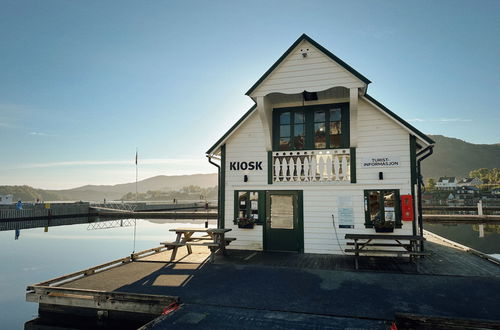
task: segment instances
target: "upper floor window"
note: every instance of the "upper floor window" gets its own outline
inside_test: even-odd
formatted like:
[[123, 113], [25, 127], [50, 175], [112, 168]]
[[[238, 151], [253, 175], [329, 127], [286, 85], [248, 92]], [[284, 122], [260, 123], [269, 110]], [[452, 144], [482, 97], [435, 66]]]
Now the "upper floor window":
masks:
[[348, 103], [342, 103], [340, 104], [334, 104], [302, 107], [274, 109], [273, 120], [273, 150], [279, 150], [329, 149], [334, 148], [349, 148], [349, 120]]

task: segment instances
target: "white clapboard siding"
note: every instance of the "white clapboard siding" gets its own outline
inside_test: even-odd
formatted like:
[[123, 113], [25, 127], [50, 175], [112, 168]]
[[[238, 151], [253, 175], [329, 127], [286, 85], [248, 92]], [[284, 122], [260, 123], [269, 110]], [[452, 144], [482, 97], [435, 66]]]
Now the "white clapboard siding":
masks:
[[[348, 187], [338, 187], [341, 189], [330, 189], [322, 187], [322, 189], [311, 187], [304, 188], [304, 249], [306, 253], [323, 253], [342, 254], [342, 251], [347, 248], [345, 239], [344, 238], [346, 233], [373, 233], [373, 229], [364, 227], [365, 218], [364, 211], [364, 189], [401, 189], [399, 185], [389, 185], [385, 186], [377, 185], [367, 185], [361, 186], [357, 185]], [[338, 213], [339, 207], [352, 207], [354, 212], [354, 229], [338, 228], [339, 221], [339, 217]], [[403, 227], [396, 231], [400, 234], [412, 234], [412, 229], [411, 222], [403, 222]], [[351, 200], [351, 205], [338, 205], [338, 197], [344, 197], [349, 196]], [[402, 189], [401, 193], [406, 195], [409, 191]], [[332, 220], [332, 214], [335, 216]]]
[[[233, 229], [228, 236], [238, 238], [228, 248], [234, 249], [263, 250], [263, 227], [257, 224], [253, 229], [239, 229], [234, 223], [234, 190], [303, 190], [304, 230], [304, 249], [306, 253], [323, 253], [342, 254], [346, 246], [345, 233], [374, 233], [373, 229], [364, 227], [364, 189], [399, 189], [402, 195], [410, 193], [410, 161], [408, 132], [399, 126], [384, 114], [361, 99], [358, 108], [358, 131], [351, 132], [357, 136], [358, 144], [356, 148], [357, 170], [356, 169], [357, 183], [344, 182], [309, 184], [298, 182], [290, 182], [268, 185], [268, 167], [263, 128], [259, 116], [255, 113], [250, 116], [239, 129], [230, 136], [226, 143], [225, 227]], [[383, 156], [398, 157], [401, 163], [399, 167], [377, 168], [362, 168], [360, 164], [365, 156]], [[338, 228], [339, 207], [352, 207], [354, 212], [354, 229]], [[229, 165], [235, 161], [262, 161], [262, 171], [231, 171]], [[412, 234], [412, 222], [403, 222], [403, 228], [397, 230], [397, 234]], [[337, 205], [341, 196], [350, 198], [351, 205]], [[384, 172], [384, 180], [378, 180], [379, 171]], [[243, 182], [243, 175], [248, 175], [249, 182]]]
[[[410, 161], [409, 138], [408, 132], [402, 128], [380, 111], [361, 99], [358, 105], [358, 121], [357, 126], [358, 130], [357, 134], [358, 146], [356, 150], [357, 169], [356, 174], [358, 183], [369, 182], [374, 180], [378, 180], [378, 172], [384, 172], [384, 180], [380, 183], [403, 182], [410, 184]], [[362, 168], [361, 164], [364, 158], [371, 156], [388, 156], [399, 157], [400, 163], [400, 167], [390, 167]]]
[[[273, 93], [282, 93], [289, 94], [302, 92], [303, 90], [314, 91], [322, 91], [335, 86], [343, 86], [347, 88], [364, 87], [364, 83], [349, 72], [313, 46], [305, 40], [300, 43], [260, 85], [251, 94], [252, 97], [264, 96]], [[307, 57], [304, 58], [300, 50], [309, 48]]]
[[[266, 189], [267, 181], [267, 156], [264, 133], [261, 122], [255, 111], [244, 123], [226, 142], [226, 173], [225, 178], [226, 182], [225, 191], [225, 227], [233, 230], [227, 236], [238, 238], [227, 247], [231, 249], [262, 250], [263, 248], [262, 226], [255, 226], [254, 229], [241, 229], [234, 225], [234, 190], [244, 190], [251, 186], [259, 185]], [[262, 170], [257, 170], [250, 171], [248, 170], [230, 171], [230, 162], [236, 161], [262, 161]], [[244, 175], [248, 176], [248, 182], [244, 184], [243, 179]]]

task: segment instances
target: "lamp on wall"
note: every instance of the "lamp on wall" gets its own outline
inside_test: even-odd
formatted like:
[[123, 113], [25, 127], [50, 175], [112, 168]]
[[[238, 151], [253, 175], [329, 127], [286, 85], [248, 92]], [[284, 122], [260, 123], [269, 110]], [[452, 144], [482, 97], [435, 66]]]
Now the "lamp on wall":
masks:
[[304, 102], [305, 101], [313, 101], [318, 100], [318, 97], [317, 92], [308, 92], [304, 90], [302, 93]]
[[379, 172], [379, 180], [383, 180], [383, 172]]
[[248, 176], [246, 175], [244, 175], [244, 182], [248, 182]]

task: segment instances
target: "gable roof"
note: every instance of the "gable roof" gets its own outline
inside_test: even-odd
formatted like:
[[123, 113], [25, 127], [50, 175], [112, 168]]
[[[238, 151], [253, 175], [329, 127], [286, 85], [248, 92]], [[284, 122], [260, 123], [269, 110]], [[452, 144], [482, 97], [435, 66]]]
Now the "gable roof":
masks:
[[332, 53], [322, 46], [305, 34], [302, 34], [287, 50], [259, 79], [245, 94], [249, 96], [283, 61], [298, 45], [298, 44], [304, 40], [308, 41], [310, 43], [319, 50], [331, 59], [340, 65], [356, 77], [368, 85], [371, 81]]
[[[289, 54], [301, 41], [305, 40], [309, 42], [318, 49], [358, 78], [368, 85], [371, 81], [369, 80], [333, 54], [305, 34], [302, 34], [294, 43], [253, 86], [247, 91], [246, 95], [248, 95], [254, 91], [266, 78]], [[364, 97], [387, 115], [403, 126], [409, 131], [420, 138], [420, 139], [429, 144], [433, 144], [436, 142], [404, 120], [365, 92]], [[257, 107], [257, 104], [254, 104], [210, 149], [207, 150], [206, 154], [212, 154], [222, 143], [226, 141], [229, 137], [251, 114]]]
[[439, 182], [445, 182], [443, 181], [448, 180], [448, 183], [452, 183], [456, 182], [456, 178], [454, 177], [440, 177], [438, 181]]

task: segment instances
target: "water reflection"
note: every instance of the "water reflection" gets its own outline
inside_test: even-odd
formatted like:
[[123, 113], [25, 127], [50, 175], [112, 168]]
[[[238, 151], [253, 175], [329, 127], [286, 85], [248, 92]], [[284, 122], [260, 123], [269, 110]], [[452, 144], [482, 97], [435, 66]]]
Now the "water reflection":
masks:
[[[133, 251], [140, 251], [159, 246], [159, 242], [175, 239], [175, 235], [168, 230], [178, 227], [205, 227], [205, 220], [175, 220], [153, 219], [147, 220], [89, 217], [76, 218], [32, 220], [0, 222], [0, 259], [2, 263], [0, 270], [0, 316], [2, 329], [21, 329], [26, 321], [37, 317], [37, 304], [25, 302], [25, 286], [84, 269], [129, 255]], [[210, 220], [210, 227], [215, 227], [216, 220]]]
[[474, 249], [489, 254], [495, 254], [500, 253], [500, 224], [475, 224], [453, 223], [425, 223], [424, 228], [436, 234]]

